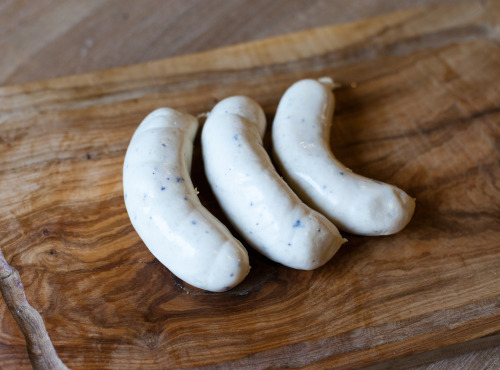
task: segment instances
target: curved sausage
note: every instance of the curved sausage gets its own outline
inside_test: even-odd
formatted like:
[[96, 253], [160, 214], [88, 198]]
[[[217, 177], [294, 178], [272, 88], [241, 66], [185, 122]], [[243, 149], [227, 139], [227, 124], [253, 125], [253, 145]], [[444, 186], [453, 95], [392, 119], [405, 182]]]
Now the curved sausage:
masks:
[[230, 221], [246, 241], [253, 247], [272, 260], [293, 268], [307, 270], [316, 268], [326, 263], [337, 251], [344, 240], [340, 235], [336, 227], [322, 215], [306, 206], [278, 175], [262, 144], [262, 138], [265, 128], [265, 117], [260, 106], [250, 98], [238, 96], [225, 99], [216, 105], [208, 116], [202, 131], [202, 151], [207, 178], [218, 201]]
[[133, 226], [152, 254], [174, 274], [186, 282], [199, 288], [211, 291], [224, 291], [233, 287], [243, 280], [249, 271], [248, 255], [241, 243], [230, 234], [229, 230], [201, 205], [189, 175], [193, 149], [193, 141], [199, 124], [195, 117], [167, 108], [161, 108], [149, 114], [138, 127], [131, 140], [125, 158], [123, 173], [124, 194], [126, 207]]
[[331, 81], [306, 79], [296, 82], [285, 93], [281, 99], [273, 122], [272, 137], [274, 157], [283, 176], [304, 202], [325, 215], [342, 230], [358, 235], [387, 235], [396, 233], [405, 227], [412, 217], [416, 202], [402, 190], [394, 186], [369, 179], [354, 173], [335, 158], [329, 146], [330, 131], [334, 107], [334, 97], [331, 91]]

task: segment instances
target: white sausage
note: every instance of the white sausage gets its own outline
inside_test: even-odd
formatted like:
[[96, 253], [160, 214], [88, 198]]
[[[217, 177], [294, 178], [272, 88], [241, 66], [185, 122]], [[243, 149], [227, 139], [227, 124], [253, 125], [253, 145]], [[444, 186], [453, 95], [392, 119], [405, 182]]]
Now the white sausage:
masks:
[[193, 142], [199, 124], [195, 117], [167, 108], [161, 108], [149, 114], [138, 127], [131, 140], [125, 158], [123, 174], [123, 180], [125, 203], [130, 218], [135, 229], [154, 256], [174, 274], [186, 282], [199, 288], [211, 291], [224, 291], [233, 287], [243, 280], [249, 271], [248, 255], [241, 243], [232, 236], [227, 228], [221, 223], [200, 203], [189, 175], [192, 158]]
[[331, 80], [323, 79], [319, 81], [308, 79], [296, 82], [285, 93], [281, 99], [273, 122], [272, 137], [274, 157], [282, 174], [288, 183], [307, 204], [325, 215], [342, 230], [358, 235], [388, 235], [398, 232], [408, 224], [414, 211], [415, 201], [399, 188], [355, 174], [336, 159], [329, 146], [330, 131], [334, 107], [334, 97], [331, 91]]
[[218, 201], [230, 221], [251, 246], [272, 260], [292, 268], [308, 270], [316, 268], [326, 263], [337, 251], [344, 240], [340, 235], [336, 227], [323, 216], [305, 205], [279, 176], [262, 144], [262, 139], [265, 129], [265, 117], [261, 107], [252, 99], [240, 96], [225, 99], [216, 105], [208, 116], [202, 131], [202, 151], [207, 178]]

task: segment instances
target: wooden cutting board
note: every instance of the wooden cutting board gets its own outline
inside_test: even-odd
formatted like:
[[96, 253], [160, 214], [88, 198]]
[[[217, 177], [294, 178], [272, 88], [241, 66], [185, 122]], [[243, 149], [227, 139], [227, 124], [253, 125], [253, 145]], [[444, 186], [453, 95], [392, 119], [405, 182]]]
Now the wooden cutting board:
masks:
[[[492, 1], [402, 12], [350, 24], [328, 27], [221, 49], [112, 70], [0, 88], [0, 241], [8, 263], [19, 269], [29, 302], [40, 312], [61, 359], [71, 368], [184, 368], [188, 367], [265, 368], [305, 366], [335, 368], [417, 363], [429, 353], [437, 358], [451, 348], [455, 351], [500, 344], [500, 2]], [[288, 269], [251, 252], [252, 271], [246, 280], [232, 291], [217, 294], [204, 292], [186, 285], [155, 260], [135, 232], [126, 213], [122, 191], [122, 165], [128, 141], [145, 114], [166, 105], [196, 115], [210, 110], [215, 102], [230, 95], [246, 94], [262, 104], [270, 125], [281, 95], [289, 85], [300, 78], [330, 76], [343, 86], [336, 91], [337, 104], [331, 143], [337, 157], [358, 173], [399, 186], [417, 199], [417, 208], [410, 225], [397, 235], [382, 237], [345, 236], [349, 241], [328, 264], [312, 272]], [[0, 369], [30, 368], [23, 338], [4, 303], [0, 305]], [[225, 222], [204, 177], [198, 139], [196, 143], [192, 174], [202, 202]]]

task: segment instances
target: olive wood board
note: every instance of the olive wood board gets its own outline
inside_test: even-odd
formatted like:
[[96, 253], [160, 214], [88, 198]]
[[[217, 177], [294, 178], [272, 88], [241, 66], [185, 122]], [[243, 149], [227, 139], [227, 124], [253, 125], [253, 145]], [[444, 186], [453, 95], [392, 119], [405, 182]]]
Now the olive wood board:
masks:
[[[493, 346], [500, 342], [500, 1], [491, 1], [409, 10], [352, 23], [326, 27], [249, 43], [122, 68], [0, 88], [0, 243], [7, 261], [19, 270], [29, 302], [39, 311], [61, 360], [72, 369], [173, 368], [275, 368], [279, 367], [354, 368], [390, 364], [409, 357], [417, 365], [421, 354], [432, 354], [436, 358], [448, 348], [472, 349], [477, 342]], [[327, 265], [313, 271], [296, 271], [270, 261], [248, 248], [253, 269], [242, 284], [224, 294], [199, 291], [176, 278], [152, 256], [131, 226], [123, 201], [122, 168], [125, 152], [135, 128], [150, 111], [165, 105], [196, 115], [209, 111], [218, 100], [231, 95], [248, 95], [261, 103], [269, 123], [264, 145], [270, 150], [270, 127], [281, 95], [296, 79], [332, 76], [339, 85], [335, 92], [337, 103], [330, 142], [337, 158], [358, 173], [399, 186], [418, 200], [411, 224], [395, 236], [367, 237], [342, 234], [349, 240]], [[0, 306], [0, 369], [30, 368], [23, 336], [3, 302]], [[195, 143], [192, 177], [202, 203], [229, 226], [205, 180], [198, 136]]]

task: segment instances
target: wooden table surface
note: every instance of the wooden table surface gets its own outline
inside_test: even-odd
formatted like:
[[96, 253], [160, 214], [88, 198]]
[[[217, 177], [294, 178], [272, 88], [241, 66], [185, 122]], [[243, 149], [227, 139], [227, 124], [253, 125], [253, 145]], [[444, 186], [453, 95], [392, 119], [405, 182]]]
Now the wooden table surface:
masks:
[[399, 10], [428, 5], [463, 3], [457, 0], [242, 0], [84, 0], [39, 0], [35, 1], [1, 0], [0, 5], [0, 85], [8, 85], [134, 64], [168, 57], [213, 49], [219, 47], [307, 29], [360, 19]]
[[[129, 65], [173, 56], [214, 49], [219, 47], [331, 24], [342, 23], [413, 7], [440, 4], [464, 3], [464, 1], [440, 0], [397, 1], [391, 0], [362, 1], [278, 0], [271, 1], [257, 0], [246, 1], [212, 0], [176, 1], [90, 0], [82, 1], [42, 0], [34, 2], [7, 0], [0, 3], [0, 85], [14, 85], [51, 78]], [[500, 356], [500, 348], [475, 341], [469, 347], [465, 345], [442, 350], [438, 354], [430, 353], [393, 362], [393, 367], [412, 367], [424, 369], [465, 368], [493, 368], [499, 364], [494, 359]]]

